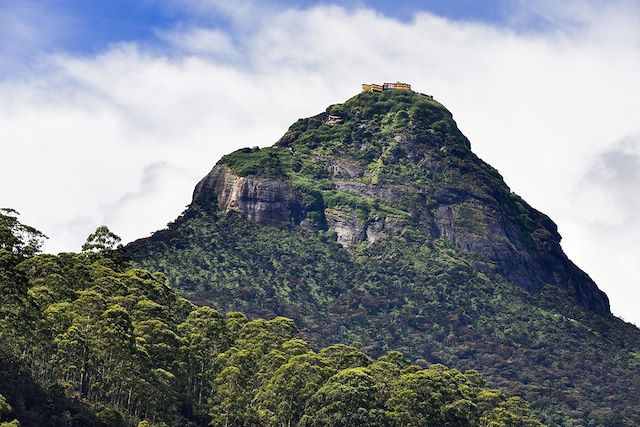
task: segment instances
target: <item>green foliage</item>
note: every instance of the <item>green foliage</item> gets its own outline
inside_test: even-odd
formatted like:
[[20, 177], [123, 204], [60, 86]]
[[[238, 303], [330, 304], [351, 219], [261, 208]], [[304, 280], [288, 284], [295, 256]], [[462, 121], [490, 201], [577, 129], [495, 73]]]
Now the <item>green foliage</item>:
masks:
[[302, 424], [311, 426], [344, 425], [360, 426], [379, 425], [390, 425], [390, 419], [379, 406], [381, 406], [375, 393], [376, 385], [375, 379], [368, 373], [366, 368], [347, 368], [332, 376], [314, 395], [309, 405]]
[[12, 209], [6, 208], [0, 208], [0, 248], [13, 253], [23, 256], [31, 256], [39, 252], [46, 237], [43, 233], [30, 226], [22, 224], [17, 218], [18, 212]]
[[[4, 394], [14, 408], [22, 408], [26, 395], [39, 395], [37, 420], [52, 419], [51, 425], [95, 425], [354, 426], [358, 425], [537, 426], [526, 401], [503, 393], [522, 395], [534, 404], [533, 413], [550, 425], [637, 425], [640, 421], [638, 363], [640, 331], [618, 319], [599, 316], [576, 305], [568, 293], [550, 285], [533, 295], [480, 267], [479, 258], [431, 232], [435, 206], [451, 204], [458, 221], [452, 226], [473, 244], [473, 238], [487, 235], [486, 218], [501, 212], [534, 249], [536, 236], [556, 232], [552, 222], [509, 191], [498, 173], [475, 156], [447, 110], [431, 98], [411, 92], [364, 93], [313, 118], [298, 120], [272, 149], [241, 149], [220, 161], [236, 174], [288, 181], [299, 194], [310, 228], [272, 227], [192, 206], [170, 227], [126, 248], [138, 267], [130, 265], [107, 228], [90, 237], [90, 253], [37, 256], [39, 234], [19, 224], [8, 210], [0, 219], [0, 327], [2, 371], [15, 372], [43, 390]], [[361, 223], [388, 218], [401, 222], [403, 231], [371, 245], [364, 243], [349, 252], [335, 242], [335, 231], [327, 227], [328, 212], [356, 216]], [[17, 390], [18, 378], [0, 375], [0, 390]], [[195, 307], [166, 286], [164, 277], [191, 300], [211, 307]], [[486, 211], [472, 201], [498, 200], [496, 213]], [[13, 412], [19, 421], [35, 414]], [[390, 188], [394, 197], [379, 196]]]
[[19, 427], [20, 423], [16, 420], [8, 421], [3, 421], [2, 419], [9, 416], [12, 411], [12, 408], [6, 400], [4, 396], [0, 393], [0, 427]]
[[[522, 395], [533, 405], [534, 412], [550, 425], [572, 425], [572, 420], [588, 420], [602, 404], [601, 395], [608, 395], [607, 407], [615, 408], [611, 413], [596, 412], [599, 422], [606, 425], [618, 414], [622, 414], [622, 425], [633, 425], [640, 415], [628, 398], [631, 389], [635, 394], [640, 388], [637, 377], [631, 374], [637, 368], [640, 334], [637, 329], [617, 319], [600, 316], [576, 306], [571, 297], [556, 287], [546, 287], [539, 294], [532, 294], [499, 278], [478, 272], [473, 266], [473, 256], [452, 247], [444, 239], [430, 240], [419, 229], [407, 228], [400, 238], [388, 238], [373, 245], [364, 246], [351, 253], [321, 234], [304, 235], [295, 228], [281, 228], [253, 223], [234, 216], [224, 217], [192, 211], [165, 231], [159, 232], [143, 247], [129, 247], [131, 255], [144, 267], [162, 271], [174, 285], [195, 301], [207, 301], [222, 309], [242, 310], [256, 316], [273, 317], [280, 314], [290, 317], [303, 329], [315, 348], [335, 342], [356, 343], [370, 355], [381, 356], [393, 349], [399, 349], [418, 363], [436, 362], [462, 370], [479, 369], [492, 387]], [[508, 423], [497, 406], [494, 412], [483, 414], [486, 425]], [[448, 412], [453, 419], [468, 406], [467, 397], [452, 401]], [[319, 381], [325, 369], [321, 363], [309, 361], [313, 369], [309, 374], [310, 382]], [[270, 420], [283, 409], [276, 405], [261, 408]], [[360, 360], [333, 367], [338, 370], [354, 366], [367, 366], [367, 362]], [[339, 348], [329, 347], [318, 354], [331, 351], [349, 360]], [[273, 395], [287, 394], [275, 381]], [[492, 393], [478, 395], [490, 403]], [[308, 394], [299, 386], [294, 393]], [[482, 407], [483, 402], [472, 400], [475, 405]]]
[[[293, 320], [282, 317], [250, 320], [241, 313], [233, 312], [224, 315], [212, 308], [194, 306], [165, 285], [165, 276], [133, 267], [121, 259], [113, 261], [110, 246], [102, 251], [26, 257], [0, 248], [0, 320], [0, 373], [0, 389], [8, 391], [0, 399], [0, 425], [19, 426], [18, 419], [26, 425], [95, 425], [114, 426], [217, 425], [224, 426], [273, 425], [399, 425], [388, 400], [403, 387], [401, 371], [407, 374], [422, 372], [419, 367], [409, 365], [399, 353], [390, 353], [376, 362], [353, 346], [334, 345], [315, 352], [301, 337]], [[503, 408], [500, 417], [528, 417], [528, 411], [514, 410], [505, 396], [498, 394], [473, 415], [475, 422]], [[474, 384], [474, 390], [464, 390], [472, 405], [482, 393], [492, 393]], [[29, 411], [25, 410], [35, 398], [38, 404]], [[449, 371], [440, 366], [437, 372], [449, 376]], [[27, 378], [36, 389], [25, 387]]]
[[258, 149], [244, 148], [223, 157], [220, 162], [228, 166], [239, 176], [258, 175], [268, 177], [284, 177], [290, 169], [293, 163], [292, 155], [288, 150], [275, 147], [270, 148]]
[[[180, 219], [151, 238], [131, 245], [126, 249], [140, 266], [165, 273], [171, 284], [194, 301], [210, 304], [221, 310], [242, 310], [250, 315], [271, 318], [281, 315], [293, 318], [316, 348], [336, 342], [353, 343], [375, 357], [395, 349], [411, 356], [415, 363], [439, 362], [463, 370], [480, 369], [492, 386], [524, 396], [544, 422], [555, 425], [640, 425], [640, 409], [631, 403], [640, 399], [640, 378], [634, 374], [639, 365], [640, 330], [619, 320], [577, 307], [577, 300], [608, 315], [606, 298], [562, 255], [555, 223], [511, 192], [498, 172], [475, 155], [447, 109], [431, 98], [408, 90], [360, 94], [313, 117], [298, 120], [272, 148], [238, 151], [222, 160], [235, 174], [278, 178], [296, 188], [303, 210], [302, 228], [260, 225], [193, 206]], [[465, 424], [460, 418], [480, 404], [463, 396], [448, 402], [439, 422]], [[349, 252], [336, 243], [335, 221], [366, 238]], [[485, 424], [523, 424], [516, 418], [502, 417], [499, 408], [483, 418]], [[363, 420], [377, 418], [364, 407]], [[269, 415], [282, 410], [278, 407], [268, 407]], [[436, 415], [424, 413], [422, 419], [434, 419]], [[530, 294], [514, 283], [536, 292]]]
[[107, 226], [103, 225], [97, 228], [94, 233], [90, 234], [82, 247], [82, 251], [87, 252], [102, 252], [117, 249], [120, 242], [121, 238], [109, 230]]
[[0, 416], [3, 417], [9, 414], [12, 410], [11, 406], [8, 404], [4, 396], [0, 394]]
[[[527, 415], [529, 410], [526, 404], [514, 405], [498, 391], [483, 388], [476, 372], [463, 373], [437, 365], [424, 369], [406, 363], [400, 354], [394, 353], [382, 357], [375, 362], [353, 347], [339, 345], [328, 347], [316, 353], [309, 349], [305, 342], [298, 339], [285, 340], [295, 335], [292, 323], [287, 319], [277, 318], [271, 321], [258, 320], [246, 323], [233, 347], [218, 356], [218, 368], [210, 413], [213, 425], [317, 426], [398, 425], [459, 425], [480, 426], [483, 419], [492, 419], [495, 411], [506, 411], [507, 416], [520, 420], [523, 425], [541, 425]], [[412, 378], [420, 375], [429, 377], [431, 382], [423, 385], [423, 394], [414, 398], [411, 405], [401, 405], [398, 399], [417, 390]], [[427, 424], [415, 422], [418, 416], [417, 407], [434, 414]], [[465, 414], [461, 401], [475, 409]], [[440, 396], [437, 401], [424, 402], [435, 395]], [[482, 398], [486, 395], [492, 395], [492, 400]], [[387, 360], [400, 361], [396, 365]]]
[[[478, 183], [466, 176], [470, 170], [483, 175], [483, 180], [501, 179], [468, 150], [469, 143], [458, 129], [449, 111], [429, 97], [410, 91], [387, 91], [379, 93], [363, 93], [340, 104], [329, 107], [325, 113], [295, 122], [275, 146], [267, 148], [246, 148], [227, 155], [219, 161], [238, 176], [252, 175], [264, 178], [276, 178], [290, 183], [297, 192], [303, 209], [302, 216], [313, 229], [324, 232], [328, 230], [327, 216], [346, 215], [364, 224], [375, 222], [381, 224], [388, 218], [397, 223], [410, 224], [430, 214], [424, 209], [423, 195], [406, 187], [418, 183], [439, 192], [443, 190], [435, 184], [440, 181], [455, 183], [462, 190], [477, 189]], [[378, 186], [385, 184], [395, 185], [404, 196], [393, 200], [385, 200], [372, 194], [362, 195], [358, 191], [338, 188], [335, 179], [344, 179], [361, 184]], [[446, 155], [449, 151], [460, 154], [458, 162], [449, 162]], [[448, 162], [448, 168], [428, 166], [436, 160]], [[329, 116], [339, 116], [338, 122], [329, 121]]]

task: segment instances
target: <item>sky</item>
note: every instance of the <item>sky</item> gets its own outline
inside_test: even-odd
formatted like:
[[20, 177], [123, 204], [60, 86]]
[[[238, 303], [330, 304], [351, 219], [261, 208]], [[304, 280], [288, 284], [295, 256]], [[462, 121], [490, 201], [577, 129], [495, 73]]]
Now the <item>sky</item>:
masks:
[[49, 252], [78, 250], [88, 235], [103, 223], [127, 241], [148, 235], [177, 217], [188, 206], [193, 188], [222, 155], [241, 147], [272, 145], [296, 119], [316, 114], [358, 93], [362, 82], [407, 81], [419, 92], [428, 93], [447, 106], [479, 156], [499, 170], [512, 190], [557, 222], [565, 251], [609, 296], [614, 314], [640, 326], [640, 197], [640, 78], [640, 3], [636, 1], [476, 0], [392, 2], [377, 0], [330, 2], [305, 1], [133, 0], [0, 0], [0, 206], [18, 209], [22, 222], [35, 226], [50, 237], [45, 248]]

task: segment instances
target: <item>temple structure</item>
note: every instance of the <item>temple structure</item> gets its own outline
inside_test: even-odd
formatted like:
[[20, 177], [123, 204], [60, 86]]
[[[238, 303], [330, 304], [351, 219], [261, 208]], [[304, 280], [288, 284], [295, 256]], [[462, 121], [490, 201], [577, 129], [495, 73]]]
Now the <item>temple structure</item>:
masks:
[[362, 92], [379, 92], [385, 90], [411, 90], [411, 85], [406, 83], [397, 82], [393, 83], [385, 83], [381, 85], [373, 83], [371, 84], [362, 84]]

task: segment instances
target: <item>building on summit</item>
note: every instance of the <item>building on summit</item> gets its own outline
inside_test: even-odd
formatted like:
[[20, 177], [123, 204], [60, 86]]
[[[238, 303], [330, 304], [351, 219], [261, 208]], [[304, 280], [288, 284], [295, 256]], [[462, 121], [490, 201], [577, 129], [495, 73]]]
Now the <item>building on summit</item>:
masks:
[[397, 82], [395, 83], [384, 83], [383, 86], [383, 90], [411, 90], [411, 85], [406, 83]]
[[371, 84], [362, 84], [362, 92], [380, 92], [384, 90], [411, 90], [411, 85], [406, 83], [397, 82], [395, 83], [385, 83], [381, 85], [373, 83]]
[[362, 84], [362, 92], [381, 92], [383, 89], [383, 87], [384, 86], [373, 83], [375, 84]]

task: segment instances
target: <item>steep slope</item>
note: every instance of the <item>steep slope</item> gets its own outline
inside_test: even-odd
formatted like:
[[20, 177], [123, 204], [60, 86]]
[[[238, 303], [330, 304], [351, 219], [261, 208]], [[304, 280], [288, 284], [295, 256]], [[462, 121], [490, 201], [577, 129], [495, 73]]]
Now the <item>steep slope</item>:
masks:
[[[301, 324], [303, 333], [315, 344], [348, 340], [375, 354], [398, 348], [419, 361], [440, 362], [462, 368], [478, 365], [495, 385], [516, 390], [531, 400], [547, 422], [565, 425], [603, 425], [632, 425], [640, 422], [640, 411], [629, 403], [629, 394], [640, 395], [640, 381], [632, 374], [638, 365], [640, 331], [611, 316], [606, 295], [563, 254], [556, 225], [509, 190], [499, 173], [475, 156], [447, 110], [430, 97], [407, 90], [360, 94], [342, 104], [330, 106], [323, 114], [297, 121], [271, 149], [243, 149], [224, 157], [196, 187], [190, 208], [167, 229], [128, 245], [127, 252], [142, 266], [163, 271], [174, 285], [193, 299], [223, 309], [240, 309], [259, 316], [287, 315]], [[602, 406], [602, 394], [611, 396]]]

